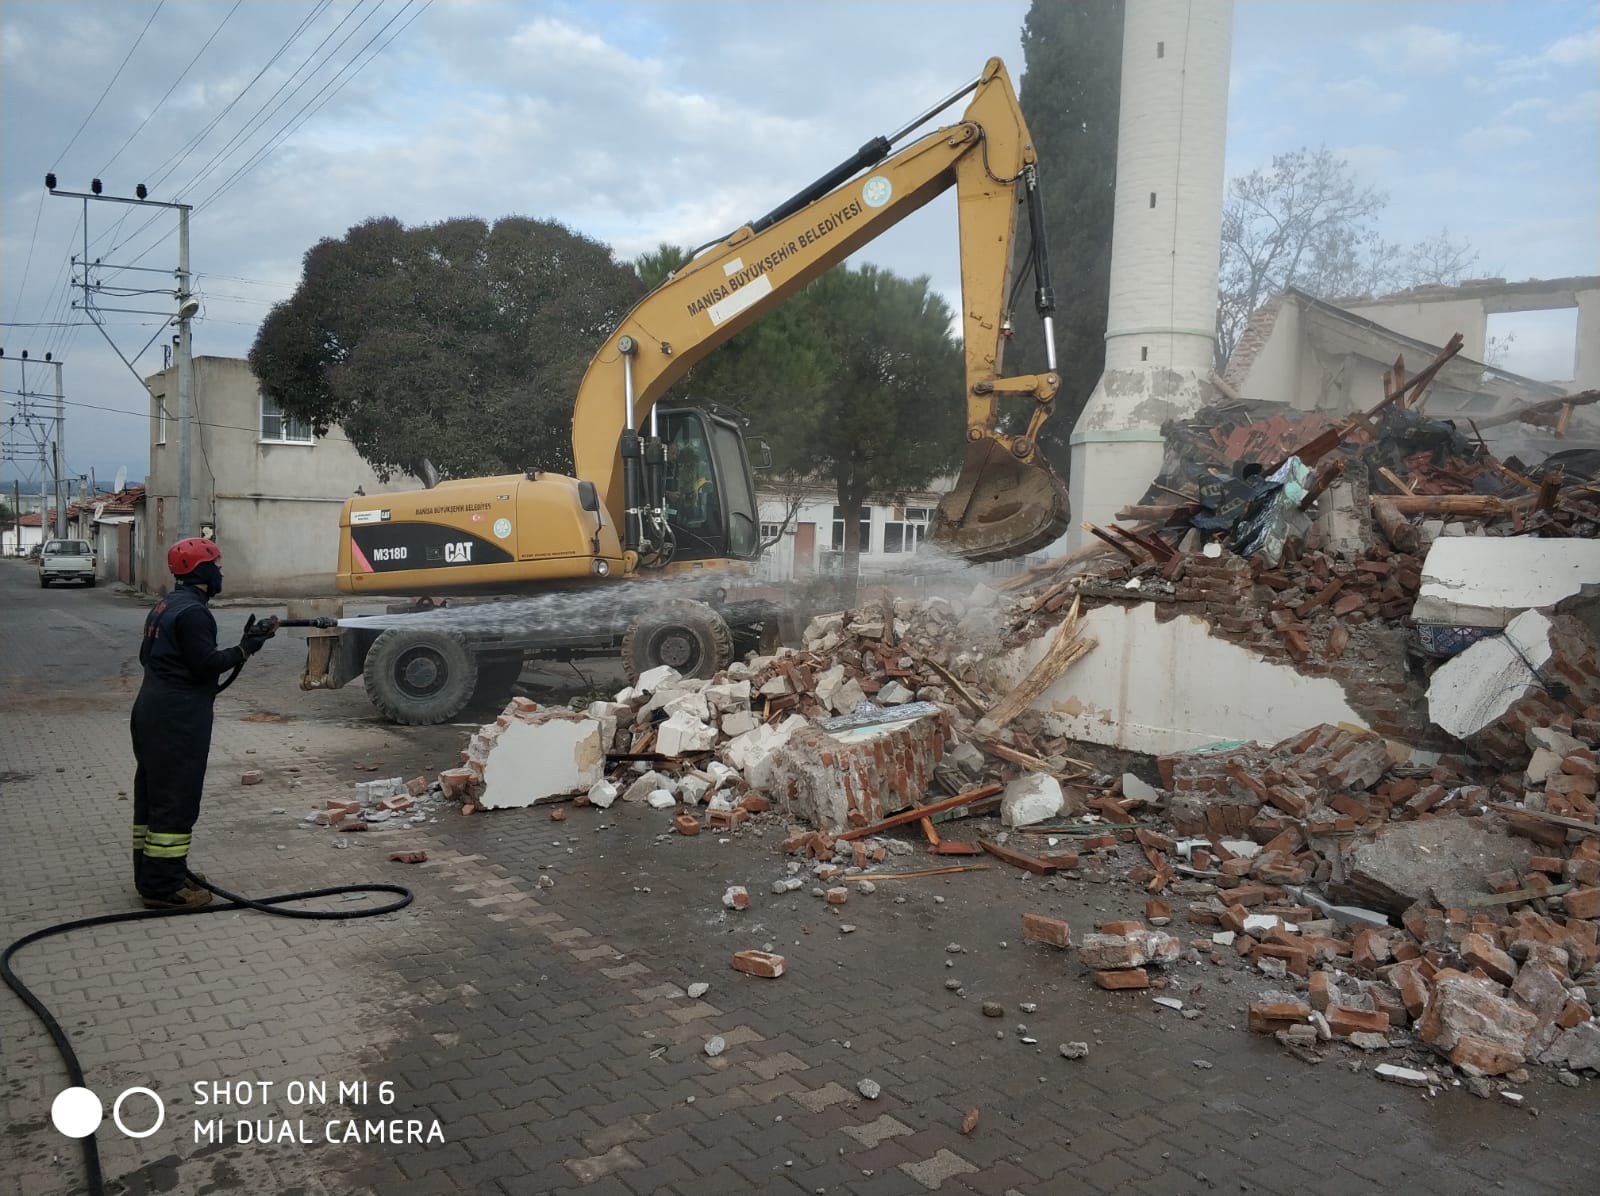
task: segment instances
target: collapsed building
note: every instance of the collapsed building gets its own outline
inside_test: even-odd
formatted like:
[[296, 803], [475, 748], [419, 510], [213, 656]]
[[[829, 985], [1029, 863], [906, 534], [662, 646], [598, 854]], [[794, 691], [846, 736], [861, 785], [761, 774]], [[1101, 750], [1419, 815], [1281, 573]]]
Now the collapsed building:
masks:
[[[1543, 1063], [1571, 1077], [1600, 1067], [1600, 829], [1595, 798], [1600, 769], [1600, 486], [1576, 459], [1532, 465], [1497, 459], [1480, 440], [1423, 413], [1419, 401], [1452, 347], [1414, 379], [1398, 363], [1376, 408], [1340, 419], [1226, 397], [1164, 427], [1167, 461], [1145, 495], [1073, 552], [989, 588], [912, 600], [883, 594], [811, 619], [798, 643], [699, 680], [662, 668], [582, 711], [544, 709], [522, 697], [479, 733], [440, 784], [466, 808], [629, 802], [669, 810], [679, 833], [732, 832], [754, 816], [785, 820], [784, 847], [827, 897], [904, 860], [920, 838], [934, 856], [982, 855], [1038, 875], [1113, 877], [1144, 901], [1142, 914], [1077, 935], [1063, 922], [1021, 909], [1026, 939], [1076, 951], [1096, 984], [1109, 989], [1159, 989], [1178, 962], [1251, 969], [1282, 985], [1250, 1003], [1248, 1025], [1308, 1054], [1333, 1041], [1368, 1049], [1409, 1046], [1448, 1062], [1479, 1086]], [[1440, 1083], [1426, 1063], [1378, 1072], [1406, 1083]], [[804, 886], [793, 873], [774, 882], [775, 893]]]

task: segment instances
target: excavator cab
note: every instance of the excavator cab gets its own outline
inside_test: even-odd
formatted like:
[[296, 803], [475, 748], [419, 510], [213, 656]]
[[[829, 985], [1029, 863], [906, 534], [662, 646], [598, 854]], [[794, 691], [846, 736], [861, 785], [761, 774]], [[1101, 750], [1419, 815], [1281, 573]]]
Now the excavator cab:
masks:
[[659, 408], [659, 433], [666, 449], [661, 497], [673, 543], [672, 561], [719, 559], [751, 560], [757, 555], [759, 543], [759, 518], [748, 454], [737, 422], [724, 415], [695, 408]]

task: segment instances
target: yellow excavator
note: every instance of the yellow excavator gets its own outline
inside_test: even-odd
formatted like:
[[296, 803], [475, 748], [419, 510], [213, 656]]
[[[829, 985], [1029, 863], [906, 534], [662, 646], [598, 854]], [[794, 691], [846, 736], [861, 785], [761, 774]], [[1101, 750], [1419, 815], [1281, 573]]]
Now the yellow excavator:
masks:
[[[936, 196], [953, 187], [958, 201], [966, 394], [966, 455], [955, 487], [939, 504], [931, 539], [949, 553], [976, 562], [1018, 556], [1050, 543], [1068, 527], [1066, 489], [1038, 449], [1037, 436], [1057, 392], [1050, 279], [1034, 148], [1005, 65], [992, 57], [979, 76], [888, 136], [875, 137], [844, 162], [765, 215], [695, 252], [671, 277], [638, 302], [595, 354], [579, 386], [571, 427], [576, 478], [542, 471], [442, 482], [428, 489], [352, 498], [342, 512], [337, 585], [353, 595], [521, 594], [483, 609], [467, 607], [349, 620], [313, 639], [304, 686], [335, 687], [361, 674], [373, 703], [397, 722], [431, 724], [454, 716], [478, 690], [510, 687], [530, 653], [571, 657], [621, 652], [630, 677], [665, 662], [687, 675], [708, 676], [731, 659], [735, 634], [758, 628], [772, 611], [761, 604], [729, 604], [719, 576], [758, 556], [760, 521], [749, 455], [738, 418], [714, 408], [657, 406], [662, 395], [708, 353]], [[1045, 373], [1001, 376], [1003, 347], [1010, 333], [1013, 245], [1020, 206], [1030, 220], [1035, 305], [1044, 323]], [[961, 120], [894, 148], [943, 110], [970, 95]], [[706, 578], [705, 596], [683, 597], [681, 587], [651, 587], [644, 579]], [[1021, 402], [1020, 428], [1002, 427], [1001, 401]]]

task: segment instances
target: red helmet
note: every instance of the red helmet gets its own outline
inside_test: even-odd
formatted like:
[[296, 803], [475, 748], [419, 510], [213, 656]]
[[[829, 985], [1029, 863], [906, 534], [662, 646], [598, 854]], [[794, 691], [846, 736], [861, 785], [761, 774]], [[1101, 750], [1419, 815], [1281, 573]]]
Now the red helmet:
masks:
[[167, 554], [168, 567], [176, 578], [186, 576], [204, 562], [220, 560], [221, 554], [219, 547], [212, 540], [197, 537], [181, 540], [172, 545]]

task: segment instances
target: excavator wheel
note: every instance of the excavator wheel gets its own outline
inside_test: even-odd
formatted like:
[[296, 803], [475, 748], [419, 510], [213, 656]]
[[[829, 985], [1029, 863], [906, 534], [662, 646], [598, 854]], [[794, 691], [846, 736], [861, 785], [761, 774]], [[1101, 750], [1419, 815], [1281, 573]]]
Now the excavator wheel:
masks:
[[734, 652], [732, 631], [720, 613], [702, 602], [673, 598], [639, 615], [626, 628], [621, 645], [621, 658], [630, 683], [635, 683], [641, 674], [662, 664], [670, 665], [685, 677], [709, 678], [732, 662]]
[[524, 660], [521, 652], [512, 655], [479, 657], [477, 682], [472, 697], [473, 704], [504, 704], [511, 692], [512, 688], [523, 672]]
[[404, 725], [432, 725], [450, 720], [468, 705], [479, 680], [478, 660], [458, 633], [393, 627], [380, 633], [368, 649], [363, 668], [364, 687], [373, 705], [392, 721]]
[[971, 444], [955, 489], [940, 501], [930, 539], [936, 544], [967, 560], [981, 562], [1015, 558], [1048, 546], [1068, 530], [1070, 510], [1066, 485], [1041, 454], [1024, 463], [990, 440]]

